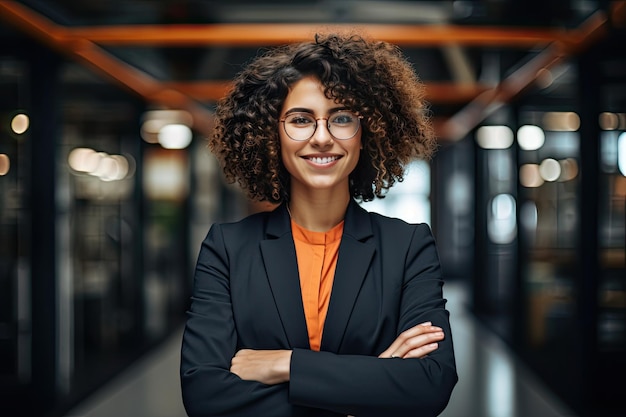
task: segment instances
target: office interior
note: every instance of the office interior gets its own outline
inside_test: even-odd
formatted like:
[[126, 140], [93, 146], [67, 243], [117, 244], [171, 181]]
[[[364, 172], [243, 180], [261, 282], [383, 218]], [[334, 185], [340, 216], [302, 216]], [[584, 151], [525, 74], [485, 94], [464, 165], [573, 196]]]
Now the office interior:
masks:
[[[385, 199], [362, 204], [366, 209], [432, 226], [446, 282], [451, 292], [451, 311], [459, 311], [459, 335], [478, 325], [474, 346], [455, 344], [461, 367], [473, 373], [459, 378], [474, 381], [472, 390], [486, 391], [477, 376], [488, 372], [465, 351], [498, 344], [549, 397], [569, 411], [562, 416], [601, 417], [626, 415], [626, 52], [626, 1], [559, 0], [413, 1], [188, 0], [0, 1], [0, 414], [4, 416], [63, 417], [166, 347], [174, 357], [189, 300], [193, 270], [200, 243], [213, 221], [235, 221], [252, 212], [273, 207], [248, 201], [234, 184], [225, 183], [219, 166], [206, 147], [214, 107], [241, 66], [266, 47], [309, 38], [320, 28], [356, 28], [399, 45], [423, 80], [440, 146], [433, 160], [412, 163], [403, 182], [391, 189]], [[510, 409], [511, 396], [495, 392], [496, 409], [472, 417], [541, 416], [518, 402], [519, 411]], [[455, 410], [471, 409], [475, 396], [457, 394]], [[176, 387], [178, 374], [161, 375]]]

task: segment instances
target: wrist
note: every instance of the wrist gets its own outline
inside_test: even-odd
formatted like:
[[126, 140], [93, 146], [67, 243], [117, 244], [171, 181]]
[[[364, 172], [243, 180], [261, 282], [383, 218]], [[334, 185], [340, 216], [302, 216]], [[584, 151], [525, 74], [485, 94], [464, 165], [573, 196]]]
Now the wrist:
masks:
[[285, 350], [281, 355], [280, 359], [276, 363], [276, 370], [281, 382], [288, 382], [290, 379], [290, 370], [292, 351], [290, 350]]

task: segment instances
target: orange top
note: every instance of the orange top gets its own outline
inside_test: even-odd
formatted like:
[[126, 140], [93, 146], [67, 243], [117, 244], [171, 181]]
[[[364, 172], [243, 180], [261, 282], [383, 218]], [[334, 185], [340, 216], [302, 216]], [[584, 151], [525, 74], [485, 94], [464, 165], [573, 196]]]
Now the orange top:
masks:
[[297, 257], [302, 297], [311, 350], [320, 350], [322, 334], [329, 303], [337, 262], [339, 245], [343, 231], [343, 221], [327, 232], [316, 232], [305, 229], [298, 225], [292, 219], [291, 223]]

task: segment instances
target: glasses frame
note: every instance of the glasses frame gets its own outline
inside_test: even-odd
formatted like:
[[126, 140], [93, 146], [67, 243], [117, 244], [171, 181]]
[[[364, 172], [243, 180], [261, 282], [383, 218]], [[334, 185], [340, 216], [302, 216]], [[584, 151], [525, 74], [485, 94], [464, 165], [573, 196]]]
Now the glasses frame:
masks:
[[[331, 137], [336, 140], [348, 140], [354, 138], [361, 129], [361, 119], [364, 117], [348, 110], [339, 110], [330, 114], [329, 116], [317, 118], [313, 117], [315, 124], [314, 129], [312, 133], [308, 138], [304, 139], [296, 139], [291, 136], [287, 131], [285, 123], [287, 117], [293, 114], [309, 114], [304, 112], [296, 112], [288, 114], [279, 119], [283, 127], [285, 134], [292, 140], [298, 142], [302, 142], [309, 141], [316, 133], [319, 126], [318, 121], [322, 120], [326, 120], [326, 128]], [[356, 116], [358, 121], [357, 127], [353, 135], [347, 138], [338, 138], [333, 135], [330, 129], [330, 124], [329, 120], [331, 116], [337, 113], [342, 113], [340, 112], [345, 112], [350, 113]]]

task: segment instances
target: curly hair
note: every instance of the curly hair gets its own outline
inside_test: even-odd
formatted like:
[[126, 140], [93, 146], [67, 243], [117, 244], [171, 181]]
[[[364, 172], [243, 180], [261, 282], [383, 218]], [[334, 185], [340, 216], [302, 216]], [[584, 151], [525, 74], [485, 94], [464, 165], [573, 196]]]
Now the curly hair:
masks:
[[382, 196], [397, 181], [402, 181], [405, 167], [412, 159], [429, 159], [436, 147], [428, 104], [424, 99], [424, 86], [408, 61], [397, 46], [381, 41], [368, 40], [360, 35], [317, 34], [314, 41], [275, 47], [256, 57], [235, 77], [232, 90], [217, 105], [214, 131], [208, 142], [209, 148], [220, 161], [227, 181], [238, 183], [252, 200], [276, 203], [289, 200], [290, 176], [282, 162], [278, 129], [281, 109], [292, 85], [304, 77], [312, 75], [318, 78], [324, 87], [325, 95], [362, 116], [362, 149], [357, 166], [350, 175], [350, 193], [357, 201], [369, 201]]

